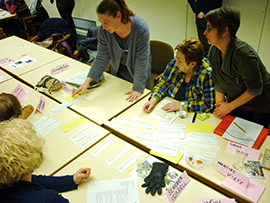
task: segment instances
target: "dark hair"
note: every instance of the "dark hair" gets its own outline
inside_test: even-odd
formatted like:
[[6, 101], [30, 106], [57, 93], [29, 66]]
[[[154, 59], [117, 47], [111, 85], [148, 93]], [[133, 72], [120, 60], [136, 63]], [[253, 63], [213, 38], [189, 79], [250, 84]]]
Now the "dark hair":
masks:
[[202, 61], [204, 54], [204, 49], [203, 45], [200, 41], [200, 40], [193, 38], [189, 38], [191, 39], [186, 39], [181, 42], [181, 43], [177, 45], [175, 49], [182, 52], [185, 57], [185, 60], [187, 64], [191, 63], [192, 62], [197, 62], [195, 69], [202, 63]]
[[21, 104], [20, 103], [16, 97], [14, 95], [6, 93], [2, 93], [1, 95], [0, 93], [0, 121], [9, 120], [9, 119], [17, 117], [22, 114]]
[[129, 18], [131, 16], [135, 16], [135, 15], [128, 7], [124, 0], [103, 0], [98, 6], [96, 10], [97, 13], [100, 14], [106, 14], [115, 18], [118, 11], [121, 12], [122, 16], [121, 22], [125, 24], [129, 22], [130, 21]]
[[212, 26], [218, 30], [218, 35], [220, 36], [225, 27], [227, 27], [229, 28], [229, 32], [231, 37], [235, 36], [240, 25], [240, 12], [237, 8], [228, 6], [224, 7], [223, 7], [212, 10], [210, 12], [206, 14], [206, 18], [205, 16], [206, 21], [210, 22]]

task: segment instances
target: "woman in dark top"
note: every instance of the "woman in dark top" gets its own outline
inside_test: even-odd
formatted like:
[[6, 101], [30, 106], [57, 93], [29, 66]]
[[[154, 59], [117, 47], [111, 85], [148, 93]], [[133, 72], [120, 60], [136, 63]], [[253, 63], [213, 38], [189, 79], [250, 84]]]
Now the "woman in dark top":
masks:
[[[7, 21], [1, 22], [1, 24], [0, 24], [3, 28], [5, 32], [8, 36], [15, 35], [19, 35], [19, 30], [24, 28], [23, 27], [22, 18], [24, 17], [31, 16], [30, 10], [28, 9], [27, 5], [24, 0], [5, 0], [5, 4], [7, 9], [10, 13], [11, 14], [15, 14], [18, 16], [14, 19], [16, 20], [12, 19]], [[30, 19], [25, 22], [29, 24], [32, 23], [33, 19]], [[10, 5], [11, 3], [11, 7]]]
[[0, 192], [1, 202], [17, 203], [34, 203], [38, 202], [49, 203], [59, 203], [70, 202], [58, 193], [76, 189], [78, 184], [85, 179], [88, 179], [90, 172], [90, 168], [81, 168], [72, 176], [65, 176], [57, 177], [36, 175], [32, 175], [34, 169], [38, 168], [42, 162], [42, 149], [44, 142], [44, 137], [38, 136], [31, 123], [22, 119], [12, 119], [14, 120], [0, 122], [0, 172]]
[[240, 12], [235, 8], [229, 6], [210, 11], [206, 16], [207, 24], [207, 28], [204, 33], [208, 39], [208, 43], [212, 45], [209, 51], [209, 60], [212, 66], [213, 72], [213, 80], [215, 85], [216, 107], [214, 111], [214, 115], [220, 118], [224, 118], [228, 114], [239, 117], [263, 125], [268, 128], [270, 121], [270, 75], [260, 58], [253, 48], [250, 45], [236, 37], [236, 33], [240, 24]]

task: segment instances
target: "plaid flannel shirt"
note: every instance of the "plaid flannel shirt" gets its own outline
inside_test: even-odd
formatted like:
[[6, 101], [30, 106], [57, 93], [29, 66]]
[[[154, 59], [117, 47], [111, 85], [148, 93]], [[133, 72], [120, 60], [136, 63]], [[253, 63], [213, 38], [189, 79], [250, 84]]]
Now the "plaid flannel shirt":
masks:
[[[212, 68], [208, 60], [209, 59], [204, 58], [201, 65], [194, 74], [191, 79], [186, 91], [185, 97], [188, 102], [188, 111], [199, 112], [199, 113], [206, 112], [211, 112], [213, 109], [215, 101], [215, 97], [214, 86], [212, 78]], [[167, 96], [173, 98], [174, 98], [180, 87], [184, 79], [184, 73], [177, 68], [176, 59], [173, 59], [167, 66], [160, 79], [157, 85], [153, 89], [153, 91], [149, 99], [155, 97], [159, 101]]]

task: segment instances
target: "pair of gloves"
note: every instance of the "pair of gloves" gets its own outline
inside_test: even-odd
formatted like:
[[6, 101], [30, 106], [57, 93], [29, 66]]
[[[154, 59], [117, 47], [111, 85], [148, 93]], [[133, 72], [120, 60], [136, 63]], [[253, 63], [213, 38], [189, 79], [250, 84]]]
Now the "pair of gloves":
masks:
[[153, 163], [153, 167], [150, 173], [147, 177], [144, 178], [144, 182], [146, 182], [141, 186], [146, 188], [145, 192], [148, 194], [151, 190], [151, 195], [155, 195], [156, 191], [160, 196], [162, 192], [162, 187], [165, 187], [165, 182], [164, 178], [168, 169], [168, 167], [169, 165], [165, 163], [155, 162]]

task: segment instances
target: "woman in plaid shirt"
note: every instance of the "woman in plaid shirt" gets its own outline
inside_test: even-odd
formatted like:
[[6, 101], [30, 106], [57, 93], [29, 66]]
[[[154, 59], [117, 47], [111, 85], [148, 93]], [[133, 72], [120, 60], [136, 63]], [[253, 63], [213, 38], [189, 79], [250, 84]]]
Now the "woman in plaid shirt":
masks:
[[[212, 69], [210, 64], [208, 60], [203, 57], [204, 53], [203, 46], [198, 39], [191, 38], [183, 41], [175, 48], [177, 51], [176, 55], [176, 59], [171, 60], [167, 66], [160, 79], [157, 85], [153, 89], [153, 91], [149, 99], [150, 100], [143, 105], [143, 110], [150, 113], [156, 104], [166, 96], [173, 98], [179, 101], [186, 100], [188, 103], [188, 111], [199, 112], [199, 113], [206, 112], [212, 112], [215, 101], [214, 85], [212, 78]], [[162, 107], [165, 112], [178, 111], [181, 107], [180, 102], [171, 102]]]

